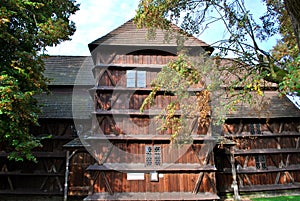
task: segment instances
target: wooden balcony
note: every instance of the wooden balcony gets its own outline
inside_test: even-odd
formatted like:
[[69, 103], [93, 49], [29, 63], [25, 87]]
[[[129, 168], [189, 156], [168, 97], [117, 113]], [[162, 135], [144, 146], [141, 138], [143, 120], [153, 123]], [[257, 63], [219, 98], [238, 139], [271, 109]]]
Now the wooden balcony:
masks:
[[[171, 135], [160, 135], [142, 134], [132, 135], [128, 134], [126, 135], [122, 134], [118, 135], [110, 134], [109, 135], [99, 134], [100, 135], [90, 136], [83, 139], [88, 142], [91, 141], [101, 141], [105, 140], [116, 141], [149, 141], [147, 140], [156, 141], [170, 141]], [[191, 139], [194, 141], [208, 141], [212, 142], [216, 140], [214, 137], [205, 135], [191, 135]]]
[[263, 148], [261, 149], [252, 149], [242, 150], [236, 149], [230, 152], [233, 154], [236, 155], [252, 155], [269, 154], [300, 154], [300, 149], [292, 148], [279, 149], [273, 148]]
[[285, 137], [300, 137], [300, 133], [298, 132], [285, 132], [279, 133], [263, 132], [260, 134], [252, 134], [249, 132], [242, 132], [244, 133], [234, 134], [225, 134], [224, 137], [232, 139], [233, 138], [268, 138]]
[[159, 172], [172, 172], [176, 173], [181, 172], [212, 172], [216, 171], [216, 170], [215, 166], [209, 165], [202, 165], [198, 163], [163, 163], [162, 165], [156, 166], [145, 166], [145, 163], [104, 163], [103, 165], [93, 164], [95, 165], [91, 165], [86, 169], [89, 171], [113, 171], [132, 172], [136, 172], [149, 173], [154, 171]]
[[217, 200], [221, 199], [215, 194], [211, 193], [200, 193], [194, 194], [191, 192], [161, 192], [163, 193], [157, 192], [125, 192], [123, 193], [113, 193], [115, 194], [111, 195], [108, 193], [95, 193], [85, 198], [84, 201], [89, 201], [120, 200], [161, 200], [165, 201], [172, 200], [208, 200]]
[[[285, 167], [281, 167], [281, 168], [273, 166], [269, 166], [265, 169], [258, 169], [254, 167], [241, 168], [237, 168], [236, 172], [239, 174], [258, 174], [273, 173], [284, 172], [299, 171], [300, 169], [300, 165], [292, 165]], [[227, 168], [223, 170], [224, 173], [231, 174], [232, 172], [231, 168]]]
[[[113, 92], [111, 91], [118, 92], [126, 92], [126, 93], [134, 91], [146, 91], [151, 92], [152, 90], [152, 88], [150, 87], [140, 88], [136, 87], [132, 87], [114, 86], [94, 86], [93, 88], [89, 89], [90, 93], [97, 91], [102, 91]], [[204, 90], [204, 88], [188, 88], [187, 92], [199, 92]], [[158, 92], [166, 92], [166, 89], [165, 89], [161, 88], [163, 89], [158, 90]]]

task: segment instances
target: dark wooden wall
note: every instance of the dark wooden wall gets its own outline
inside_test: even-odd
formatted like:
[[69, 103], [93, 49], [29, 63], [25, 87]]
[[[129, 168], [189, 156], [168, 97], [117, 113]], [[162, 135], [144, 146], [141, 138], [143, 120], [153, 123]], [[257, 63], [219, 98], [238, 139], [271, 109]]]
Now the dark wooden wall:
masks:
[[63, 120], [52, 119], [40, 119], [39, 126], [31, 128], [31, 132], [38, 138], [42, 139], [41, 142], [43, 146], [33, 150], [33, 154], [36, 158], [37, 162], [28, 161], [26, 160], [18, 162], [7, 159], [7, 153], [0, 153], [1, 158], [0, 163], [0, 175], [1, 179], [0, 188], [0, 194], [20, 194], [24, 195], [28, 194], [47, 195], [62, 195], [64, 186], [65, 162], [66, 155], [62, 145], [74, 138], [74, 124], [72, 120], [67, 119]]
[[[204, 139], [208, 131], [208, 127], [196, 127], [192, 133], [200, 136], [204, 136], [202, 140], [195, 141], [192, 146], [190, 143], [184, 153], [179, 153], [179, 149], [170, 145], [171, 129], [164, 131], [158, 131], [160, 123], [155, 121], [153, 117], [159, 114], [171, 101], [177, 99], [173, 94], [162, 90], [155, 97], [155, 104], [152, 106], [147, 105], [144, 113], [140, 113], [139, 109], [145, 99], [151, 91], [151, 83], [164, 64], [177, 57], [164, 51], [162, 55], [157, 55], [163, 52], [152, 53], [145, 51], [124, 55], [117, 55], [111, 63], [107, 65], [96, 65], [93, 71], [96, 79], [96, 86], [90, 90], [91, 95], [94, 99], [93, 126], [93, 134], [92, 139], [86, 138], [94, 150], [98, 165], [90, 166], [88, 169], [91, 174], [95, 174], [96, 171], [104, 172], [112, 191], [121, 193], [132, 192], [188, 192], [192, 193], [194, 191], [203, 193], [206, 192], [216, 193], [214, 159], [212, 151], [203, 152], [205, 145]], [[126, 70], [146, 71], [146, 83], [145, 87], [139, 88], [140, 87], [127, 88], [126, 79]], [[147, 167], [145, 164], [146, 146], [161, 146], [161, 164], [157, 167]], [[103, 174], [95, 179], [94, 193], [102, 193], [110, 191], [107, 186], [103, 181]], [[127, 180], [127, 171], [132, 172], [141, 172], [145, 173], [145, 180]], [[149, 172], [151, 169], [163, 176], [156, 182], [151, 182], [149, 178]], [[123, 171], [111, 169], [105, 166], [119, 167], [122, 164], [130, 164], [128, 168]], [[113, 146], [112, 150], [101, 140], [104, 133]], [[160, 136], [162, 140], [152, 139], [154, 136]], [[199, 190], [195, 185], [200, 184]], [[129, 139], [128, 136], [135, 136]], [[179, 105], [177, 109], [181, 109]]]
[[[235, 162], [237, 169], [237, 179], [239, 186], [241, 192], [273, 190], [295, 189], [300, 187], [296, 185], [300, 180], [300, 168], [299, 164], [300, 160], [300, 154], [299, 143], [300, 135], [299, 130], [300, 122], [299, 118], [277, 118], [273, 119], [241, 119], [229, 120], [223, 125], [224, 136], [232, 141], [236, 144], [234, 147], [235, 151], [230, 152], [234, 154]], [[218, 169], [217, 178], [217, 186], [219, 191], [224, 193], [232, 191], [231, 186], [232, 180], [230, 158], [229, 153], [222, 149], [216, 150], [216, 165]]]

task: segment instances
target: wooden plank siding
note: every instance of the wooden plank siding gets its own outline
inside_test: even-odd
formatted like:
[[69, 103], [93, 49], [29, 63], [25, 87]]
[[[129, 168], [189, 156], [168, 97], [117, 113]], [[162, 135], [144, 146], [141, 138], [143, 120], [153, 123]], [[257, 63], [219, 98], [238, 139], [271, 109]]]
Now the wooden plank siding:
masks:
[[[145, 180], [127, 180], [127, 175], [128, 174], [116, 171], [112, 171], [110, 172], [106, 172], [106, 175], [109, 180], [109, 183], [114, 193], [137, 192], [187, 192], [191, 194], [196, 183], [197, 178], [199, 173], [180, 173], [182, 174], [174, 173], [160, 173], [161, 176], [157, 182], [150, 182], [150, 174], [145, 174]], [[199, 193], [216, 193], [211, 186], [211, 180], [214, 176], [214, 173], [208, 173], [203, 179], [203, 185], [200, 186]], [[94, 187], [94, 191], [98, 193], [107, 192], [107, 190], [101, 181], [96, 183]]]
[[[151, 83], [163, 66], [171, 60], [177, 57], [170, 53], [159, 51], [155, 54], [155, 50], [150, 53], [146, 50], [125, 55], [115, 55], [111, 63], [107, 64], [97, 63], [93, 70], [94, 76], [96, 79], [96, 85], [90, 91], [91, 96], [94, 100], [94, 111], [92, 114], [94, 119], [93, 134], [85, 140], [93, 147], [94, 155], [99, 164], [90, 165], [86, 170], [95, 176], [98, 171], [103, 173], [95, 178], [95, 184], [92, 190], [92, 194], [85, 199], [88, 200], [102, 200], [101, 196], [108, 192], [111, 194], [126, 193], [156, 193], [157, 199], [163, 193], [173, 193], [178, 192], [184, 194], [188, 194], [199, 193], [199, 197], [192, 197], [195, 199], [205, 200], [218, 199], [216, 192], [216, 187], [214, 157], [213, 153], [207, 154], [206, 150], [211, 151], [210, 144], [214, 138], [207, 136], [208, 128], [199, 126], [193, 129], [192, 133], [195, 139], [194, 143], [178, 146], [170, 144], [170, 138], [173, 131], [169, 129], [165, 131], [160, 131], [157, 129], [161, 123], [153, 118], [157, 115], [172, 101], [177, 100], [175, 95], [162, 89], [157, 94], [154, 101], [154, 105], [147, 105], [143, 114], [139, 110], [145, 99], [151, 91]], [[128, 70], [146, 71], [145, 86], [128, 88], [126, 74]], [[160, 164], [156, 165], [146, 166], [146, 147], [160, 146]], [[127, 180], [127, 173], [144, 173], [144, 180]], [[197, 91], [201, 91], [203, 86], [200, 84], [193, 86], [189, 90], [192, 95]], [[157, 172], [159, 176], [158, 181], [150, 181], [150, 174], [153, 172]], [[200, 194], [209, 194], [214, 195], [208, 199], [200, 196]], [[134, 194], [135, 197], [127, 198], [129, 200], [133, 200], [138, 199], [138, 194]], [[103, 175], [107, 178], [108, 184], [103, 183]], [[106, 158], [110, 145], [112, 147], [107, 158]], [[178, 115], [180, 115], [180, 106], [178, 106]], [[104, 136], [108, 136], [106, 141]], [[152, 197], [147, 198], [151, 201]], [[115, 199], [111, 197], [108, 199]]]
[[[107, 158], [106, 163], [131, 163], [129, 164], [136, 163], [140, 163], [145, 164], [145, 146], [151, 146], [152, 144], [149, 139], [147, 143], [138, 141], [138, 147], [137, 145], [137, 141], [126, 142], [128, 141], [114, 143], [109, 157]], [[162, 163], [171, 164], [177, 163], [182, 164], [190, 163], [191, 164], [197, 164], [200, 166], [198, 158], [194, 152], [191, 148], [191, 145], [180, 145], [185, 147], [176, 148], [169, 144], [155, 143], [155, 145], [160, 145], [162, 150], [161, 157]], [[107, 143], [102, 144], [99, 142], [95, 142], [92, 146], [99, 144], [97, 151], [96, 149], [97, 155], [97, 159], [99, 162], [107, 151], [108, 147]], [[200, 150], [209, 145], [203, 144], [196, 144], [196, 148]], [[214, 165], [213, 156], [210, 156], [208, 165]], [[203, 161], [205, 152], [200, 154], [200, 156]]]
[[224, 137], [236, 143], [234, 149], [223, 151], [219, 150], [216, 152], [216, 165], [218, 170], [217, 177], [217, 181], [223, 181], [222, 186], [218, 184], [219, 191], [224, 193], [232, 191], [230, 184], [232, 181], [231, 169], [229, 157], [225, 152], [229, 152], [234, 155], [239, 188], [240, 191], [250, 192], [251, 191], [261, 191], [290, 189], [294, 189], [296, 184], [300, 182], [299, 178], [300, 168], [300, 151], [299, 147], [300, 131], [300, 118], [276, 118], [272, 119], [244, 119], [228, 120], [223, 126]]
[[[108, 113], [107, 115], [103, 114], [97, 116], [97, 120], [100, 126], [93, 132], [100, 134], [105, 134], [110, 135], [108, 134], [123, 135], [119, 137], [121, 137], [124, 135], [143, 135], [148, 133], [152, 135], [163, 135], [167, 134], [168, 135], [172, 134], [172, 129], [164, 130], [156, 130], [160, 124], [159, 120], [154, 119], [154, 116], [150, 117], [144, 115], [142, 116], [138, 114], [125, 113], [120, 115], [112, 113]], [[197, 126], [192, 130], [192, 134], [206, 135], [205, 134], [209, 128], [205, 127]], [[156, 116], [160, 113], [155, 113]]]

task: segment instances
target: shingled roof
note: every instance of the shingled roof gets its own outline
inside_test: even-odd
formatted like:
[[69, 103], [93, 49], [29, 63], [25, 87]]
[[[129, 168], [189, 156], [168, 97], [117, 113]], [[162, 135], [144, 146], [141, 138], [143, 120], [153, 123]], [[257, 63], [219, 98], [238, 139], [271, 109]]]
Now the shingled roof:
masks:
[[52, 91], [50, 95], [44, 94], [37, 97], [39, 102], [42, 106], [42, 112], [39, 116], [39, 118], [60, 119], [89, 119], [90, 117], [91, 111], [93, 111], [93, 102], [87, 90], [83, 91], [80, 95], [77, 93], [72, 94], [72, 90], [67, 91]]
[[259, 106], [258, 108], [253, 107], [249, 107], [249, 105], [247, 104], [239, 104], [236, 111], [226, 115], [228, 119], [229, 118], [283, 118], [296, 117], [300, 117], [300, 110], [285, 96], [280, 97], [279, 92], [275, 91], [267, 91], [266, 90], [264, 100], [265, 98], [264, 104]]
[[[176, 41], [176, 38], [172, 38], [170, 41], [166, 41], [166, 35], [164, 31], [159, 29], [156, 30], [155, 39], [147, 39], [148, 33], [148, 29], [145, 28], [137, 29], [135, 24], [133, 22], [133, 18], [119, 27], [102, 37], [94, 41], [89, 44], [89, 48], [91, 52], [99, 45], [120, 46], [132, 46], [153, 47], [168, 46], [177, 47], [178, 45]], [[179, 28], [174, 25], [172, 27], [174, 31], [178, 33], [179, 36], [184, 36], [186, 40], [185, 39], [184, 45], [188, 47], [201, 47], [208, 50], [212, 51], [214, 49], [201, 40], [195, 37], [181, 34], [178, 32]]]
[[76, 85], [94, 85], [94, 78], [92, 73], [92, 69], [94, 65], [91, 57], [87, 56], [50, 56], [44, 60], [45, 66], [45, 70], [44, 75], [51, 80], [50, 81], [49, 85], [61, 86], [65, 86], [67, 85], [71, 86]]
[[45, 94], [39, 95], [37, 98], [42, 108], [42, 112], [39, 117], [42, 118], [73, 119], [89, 119], [91, 112], [93, 109], [93, 102], [87, 90], [95, 84], [92, 72], [93, 64], [91, 57], [83, 56], [50, 56], [44, 60], [45, 64], [45, 70], [44, 75], [51, 80], [49, 84], [51, 91], [49, 95]]

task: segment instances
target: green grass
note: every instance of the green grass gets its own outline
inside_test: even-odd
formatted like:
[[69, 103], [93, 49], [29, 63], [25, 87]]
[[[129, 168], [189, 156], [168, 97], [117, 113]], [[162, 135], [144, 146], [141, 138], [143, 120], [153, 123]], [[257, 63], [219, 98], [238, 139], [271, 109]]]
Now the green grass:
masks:
[[300, 196], [281, 196], [279, 197], [262, 198], [253, 198], [250, 200], [255, 201], [300, 201]]

